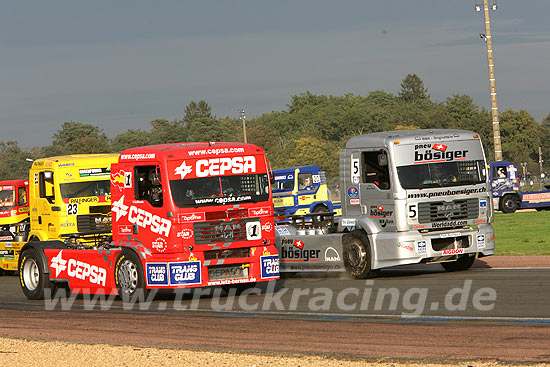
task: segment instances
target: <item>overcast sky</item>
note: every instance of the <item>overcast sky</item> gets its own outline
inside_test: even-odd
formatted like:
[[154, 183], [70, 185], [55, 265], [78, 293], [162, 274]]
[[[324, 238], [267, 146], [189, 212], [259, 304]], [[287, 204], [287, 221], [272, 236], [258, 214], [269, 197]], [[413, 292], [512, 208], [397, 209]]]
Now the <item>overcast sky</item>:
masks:
[[[51, 144], [51, 137], [64, 121], [76, 121], [100, 126], [110, 137], [129, 129], [150, 129], [150, 121], [156, 118], [179, 119], [189, 101], [205, 99], [217, 117], [237, 117], [239, 108], [245, 108], [248, 118], [273, 111], [286, 109], [292, 95], [308, 91], [317, 94], [342, 95], [349, 92], [364, 95], [378, 88], [396, 94], [405, 75], [413, 72], [421, 77], [433, 100], [441, 101], [457, 93], [471, 95], [477, 105], [490, 107], [486, 49], [478, 34], [485, 32], [482, 12], [474, 12], [473, 0], [229, 0], [158, 0], [5, 1], [0, 15], [0, 141], [17, 140], [22, 148]], [[550, 25], [550, 0], [498, 0], [498, 10], [490, 12], [493, 37], [499, 109], [525, 109], [538, 120], [550, 112]]]

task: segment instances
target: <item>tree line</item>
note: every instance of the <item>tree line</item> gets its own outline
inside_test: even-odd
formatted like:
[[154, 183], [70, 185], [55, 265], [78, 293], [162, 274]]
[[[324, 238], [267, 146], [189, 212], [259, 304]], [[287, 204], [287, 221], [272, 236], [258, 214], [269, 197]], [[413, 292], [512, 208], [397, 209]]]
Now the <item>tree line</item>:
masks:
[[[274, 169], [302, 165], [317, 165], [326, 171], [332, 183], [337, 182], [339, 169], [339, 151], [351, 136], [375, 132], [405, 129], [421, 129], [449, 128], [473, 130], [481, 135], [488, 160], [493, 160], [493, 136], [491, 115], [488, 110], [475, 104], [470, 96], [463, 94], [455, 94], [441, 102], [432, 100], [422, 80], [416, 74], [409, 74], [403, 80], [397, 95], [380, 90], [372, 91], [365, 96], [348, 93], [342, 96], [318, 95], [308, 92], [292, 96], [286, 110], [272, 112], [247, 120], [247, 140], [264, 148]], [[207, 101], [189, 102], [182, 118], [171, 121], [161, 118], [150, 121], [150, 130], [128, 130], [109, 138], [102, 129], [94, 125], [75, 121], [64, 122], [54, 134], [50, 145], [23, 150], [15, 141], [0, 142], [0, 180], [26, 178], [31, 164], [28, 159], [70, 154], [120, 152], [127, 148], [154, 144], [199, 141], [243, 141], [242, 121], [236, 118], [219, 118], [213, 115]], [[550, 113], [539, 123], [525, 110], [516, 111], [508, 108], [499, 115], [504, 160], [509, 160], [517, 164], [527, 162], [527, 170], [538, 175], [538, 146], [542, 147], [543, 156], [550, 163]]]

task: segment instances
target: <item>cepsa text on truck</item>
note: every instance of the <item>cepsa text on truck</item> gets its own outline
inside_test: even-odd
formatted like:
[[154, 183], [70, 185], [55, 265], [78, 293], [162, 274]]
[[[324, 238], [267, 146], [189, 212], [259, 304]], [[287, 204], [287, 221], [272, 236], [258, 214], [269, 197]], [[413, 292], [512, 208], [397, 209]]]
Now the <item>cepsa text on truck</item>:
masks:
[[356, 278], [374, 277], [379, 269], [400, 265], [422, 263], [440, 263], [448, 271], [468, 269], [477, 257], [493, 255], [495, 244], [492, 224], [493, 216], [484, 152], [478, 134], [468, 131], [439, 129], [383, 132], [352, 137], [340, 153], [340, 179], [342, 214], [341, 218], [333, 218], [332, 225], [315, 226], [315, 221], [276, 226], [277, 245], [281, 258], [281, 272], [320, 271], [347, 271]]
[[30, 298], [44, 298], [44, 288], [53, 288], [60, 282], [67, 283], [73, 293], [118, 294], [124, 299], [152, 289], [172, 289], [209, 286], [243, 289], [259, 282], [279, 279], [279, 260], [275, 242], [272, 199], [267, 161], [263, 149], [255, 145], [235, 143], [175, 143], [126, 149], [111, 167], [111, 193], [112, 239], [91, 248], [81, 248], [51, 241], [41, 247], [41, 252], [34, 260], [44, 286], [31, 289], [32, 275], [26, 275], [24, 250], [21, 258], [20, 267], [23, 291]]

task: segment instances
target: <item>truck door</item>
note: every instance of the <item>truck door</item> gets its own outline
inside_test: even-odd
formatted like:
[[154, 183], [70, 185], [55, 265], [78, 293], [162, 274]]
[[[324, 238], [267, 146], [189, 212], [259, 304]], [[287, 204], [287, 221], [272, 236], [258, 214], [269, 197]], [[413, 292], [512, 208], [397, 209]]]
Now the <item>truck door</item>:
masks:
[[389, 169], [388, 155], [385, 150], [373, 150], [371, 151], [363, 151], [360, 158], [361, 170], [360, 192], [361, 194], [361, 210], [364, 215], [371, 218], [374, 223], [378, 225], [381, 231], [388, 230], [391, 226], [395, 230], [395, 204], [391, 190], [392, 186]]
[[[37, 173], [38, 189], [37, 209], [38, 219], [37, 217], [38, 226], [42, 231], [47, 233], [48, 238], [55, 238], [58, 236], [59, 224], [59, 219], [62, 203], [56, 192], [56, 178], [53, 170], [45, 170]], [[42, 238], [41, 240], [46, 240], [46, 238]]]

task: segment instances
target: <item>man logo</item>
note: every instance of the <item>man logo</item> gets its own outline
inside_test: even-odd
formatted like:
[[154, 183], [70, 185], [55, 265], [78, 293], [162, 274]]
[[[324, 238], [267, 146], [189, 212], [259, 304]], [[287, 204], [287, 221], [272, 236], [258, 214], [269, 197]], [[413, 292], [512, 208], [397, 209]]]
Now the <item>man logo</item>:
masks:
[[324, 254], [325, 260], [325, 262], [337, 262], [341, 261], [340, 255], [338, 253], [333, 247], [328, 247], [325, 251], [325, 256]]

